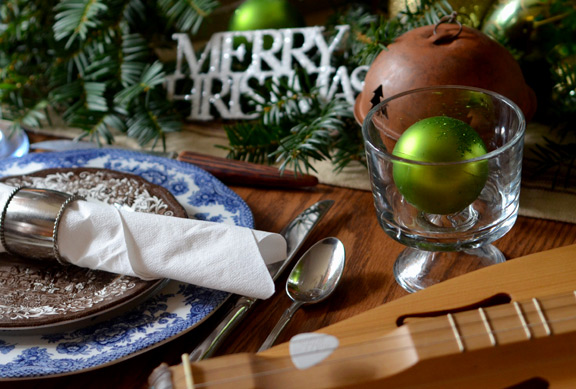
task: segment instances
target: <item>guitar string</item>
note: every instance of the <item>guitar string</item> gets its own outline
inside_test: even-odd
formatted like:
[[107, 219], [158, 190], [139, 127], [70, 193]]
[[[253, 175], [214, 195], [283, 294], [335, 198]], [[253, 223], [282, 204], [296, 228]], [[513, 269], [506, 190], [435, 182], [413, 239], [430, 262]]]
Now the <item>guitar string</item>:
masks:
[[[415, 336], [425, 334], [429, 336], [435, 332], [443, 332], [450, 328], [449, 324], [431, 330], [417, 331], [407, 334], [393, 335], [394, 330], [391, 330], [388, 335], [384, 334], [375, 339], [354, 343], [336, 348], [342, 350], [354, 348], [368, 344], [375, 348], [375, 342], [379, 343], [405, 341], [411, 339]], [[250, 378], [283, 373], [289, 371], [296, 371], [300, 370], [293, 365], [285, 368], [275, 368], [262, 372], [231, 377], [214, 381], [199, 383], [195, 383], [194, 388], [200, 388], [213, 385], [223, 384]], [[324, 364], [340, 363], [353, 360], [365, 359], [369, 357], [400, 352], [414, 348], [410, 346], [396, 346], [396, 347], [380, 350], [365, 354], [322, 361]], [[542, 323], [529, 323], [502, 329], [493, 330], [491, 334], [498, 335], [502, 335], [503, 333], [522, 330], [526, 330], [526, 325], [531, 328], [542, 326]], [[333, 349], [316, 349], [312, 351], [307, 351], [277, 358], [276, 360], [282, 360], [286, 361], [307, 356], [330, 351]], [[436, 341], [429, 341], [418, 346], [424, 348], [437, 347], [444, 344], [455, 343], [454, 337], [448, 339]], [[489, 333], [485, 331], [468, 334], [462, 337], [465, 342], [478, 337], [487, 337]], [[555, 325], [569, 321], [576, 320], [576, 315], [564, 318], [552, 320], [547, 320], [547, 324]], [[466, 327], [484, 325], [482, 320], [463, 323], [459, 323], [459, 328], [464, 331]], [[547, 312], [568, 307], [576, 306], [576, 304], [567, 304], [545, 309]], [[500, 316], [495, 319], [499, 320], [507, 320], [513, 318], [518, 318], [517, 314]], [[235, 367], [241, 367], [241, 364], [237, 364], [215, 369], [212, 371], [224, 370], [228, 370]], [[309, 343], [305, 340], [293, 340], [289, 342], [294, 344], [301, 343]], [[357, 336], [372, 332], [373, 331], [354, 332], [353, 335]], [[446, 314], [441, 316], [423, 319], [438, 319], [445, 318]], [[340, 336], [345, 337], [346, 333]], [[524, 302], [524, 304], [529, 304], [529, 302]], [[564, 294], [562, 298], [567, 297]]]
[[[435, 331], [446, 331], [449, 326], [443, 326], [432, 330], [428, 329], [424, 331], [415, 331], [410, 334], [396, 335], [393, 336], [384, 334], [378, 339], [376, 339], [377, 342], [392, 341], [396, 341], [401, 338], [409, 339], [416, 335], [426, 333], [429, 335]], [[294, 367], [272, 370], [255, 374], [228, 378], [226, 381], [231, 381], [283, 372], [287, 370], [298, 370]], [[506, 332], [522, 330], [526, 330], [526, 323], [516, 327], [510, 327], [494, 331], [491, 333], [498, 335]], [[451, 338], [445, 340], [421, 344], [421, 347], [436, 347], [444, 343], [453, 343], [455, 339]], [[293, 355], [289, 357], [280, 357], [285, 360], [323, 352], [328, 350], [317, 349], [313, 351]], [[403, 351], [411, 347], [398, 347], [398, 348], [374, 352], [368, 355], [376, 355]], [[347, 360], [366, 358], [368, 354], [349, 358], [343, 358], [332, 360], [325, 362], [340, 363]], [[576, 320], [576, 315], [558, 320], [546, 321], [550, 324], [556, 324], [572, 320]], [[476, 334], [467, 334], [463, 340], [469, 340], [475, 337], [484, 337], [488, 334], [484, 331]], [[374, 346], [374, 339], [368, 341], [355, 343], [342, 347], [347, 348], [357, 347], [365, 343], [369, 343]], [[460, 324], [460, 328], [464, 329], [467, 326], [477, 325], [483, 321], [478, 321]], [[548, 312], [555, 309], [563, 309], [567, 307], [574, 306], [574, 304], [568, 304], [547, 309]], [[503, 316], [496, 318], [499, 320], [505, 320], [518, 317], [517, 314]], [[541, 326], [543, 323], [529, 323], [529, 327]], [[443, 315], [432, 319], [439, 319], [447, 316]], [[354, 335], [363, 335], [355, 330]], [[201, 383], [195, 387], [202, 387]], [[391, 329], [390, 333], [395, 331]], [[340, 336], [346, 336], [346, 333]], [[302, 343], [308, 343], [303, 340]], [[228, 365], [226, 369], [231, 368]], [[206, 385], [214, 383], [206, 383]]]
[[[256, 378], [300, 370], [293, 365], [285, 368], [274, 368], [253, 374], [246, 374], [194, 384], [194, 389], [227, 384], [253, 378]], [[358, 356], [340, 357], [336, 359], [321, 361], [324, 365], [339, 364], [350, 361], [366, 359], [387, 354], [398, 353], [412, 349], [410, 346], [401, 346], [362, 354]], [[412, 338], [409, 334], [395, 336], [395, 338], [383, 336], [378, 339], [364, 341], [340, 347], [342, 349], [352, 348], [368, 344], [372, 347], [377, 347], [376, 343], [391, 342], [404, 337], [406, 341]], [[440, 341], [432, 342], [428, 342], [422, 345], [421, 348], [432, 348], [451, 343], [454, 343], [454, 339], [446, 339]], [[295, 357], [301, 357], [320, 353], [325, 350], [320, 349], [315, 351], [305, 352], [286, 357], [285, 356], [276, 358], [285, 361], [291, 360]], [[212, 371], [225, 370], [243, 366], [240, 364], [228, 365], [227, 367], [215, 369]], [[472, 335], [468, 335], [464, 337], [465, 340], [480, 336], [486, 336], [486, 332]], [[524, 328], [520, 326], [513, 328], [509, 328], [503, 331], [496, 331], [496, 333], [501, 333], [514, 330], [520, 330]], [[576, 320], [576, 316], [574, 316], [566, 320]], [[262, 364], [266, 361], [258, 362], [255, 362]]]

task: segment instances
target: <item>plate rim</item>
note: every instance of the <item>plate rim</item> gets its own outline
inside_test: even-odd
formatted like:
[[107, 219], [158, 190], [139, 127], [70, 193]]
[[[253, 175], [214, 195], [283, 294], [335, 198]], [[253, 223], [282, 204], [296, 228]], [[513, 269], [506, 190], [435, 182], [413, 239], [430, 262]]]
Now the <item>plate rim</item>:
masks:
[[[58, 371], [41, 371], [41, 369], [21, 369], [14, 372], [13, 356], [10, 362], [0, 362], [0, 381], [54, 377], [75, 374], [108, 366], [136, 356], [155, 348], [191, 331], [197, 327], [214, 313], [227, 301], [231, 294], [181, 283], [170, 281], [167, 286], [156, 296], [150, 297], [153, 299], [167, 291], [177, 288], [179, 293], [183, 293], [180, 297], [180, 302], [186, 313], [184, 323], [179, 323], [183, 328], [173, 328], [168, 331], [164, 328], [159, 328], [152, 335], [161, 334], [164, 338], [148, 343], [144, 341], [142, 347], [131, 347], [127, 345], [114, 352], [109, 352], [98, 360], [92, 354], [91, 361], [69, 362], [65, 355], [59, 354], [62, 358], [58, 360], [67, 361], [73, 365]], [[39, 158], [47, 160], [85, 157], [88, 161], [98, 158], [127, 157], [137, 159], [144, 159], [162, 165], [167, 165], [182, 174], [191, 172], [212, 183], [224, 194], [232, 197], [239, 202], [238, 212], [244, 212], [242, 219], [235, 220], [236, 223], [253, 228], [253, 217], [251, 209], [237, 194], [209, 173], [198, 167], [184, 162], [151, 155], [136, 151], [116, 149], [87, 149], [59, 152], [29, 154], [21, 158], [0, 161], [0, 176], [6, 175], [4, 171], [27, 160], [28, 165]], [[182, 289], [192, 288], [190, 293], [210, 293], [213, 300], [207, 302], [213, 306], [208, 307], [209, 312], [198, 318], [191, 317], [193, 305], [181, 301], [186, 298]], [[5, 334], [0, 334], [0, 359], [4, 347], [8, 346]], [[19, 351], [17, 356], [21, 356], [26, 351], [35, 352], [38, 345], [34, 347], [26, 347]], [[113, 325], [112, 319], [96, 326]], [[40, 345], [46, 352], [47, 348], [46, 341]], [[48, 336], [48, 342], [56, 342], [53, 337]], [[139, 305], [136, 310], [146, 305], [146, 302]], [[6, 370], [11, 370], [13, 374], [7, 374]], [[118, 169], [122, 172], [131, 172], [127, 170]], [[90, 167], [85, 164], [78, 167]], [[11, 175], [18, 175], [23, 174], [19, 172]], [[43, 166], [48, 168], [57, 166]]]
[[[138, 303], [144, 301], [144, 298], [151, 295], [161, 289], [166, 283], [166, 279], [158, 279], [140, 283], [140, 293], [133, 295], [132, 293], [128, 296], [122, 296], [117, 304], [101, 303], [102, 307], [97, 308], [95, 312], [93, 309], [88, 309], [91, 313], [85, 314], [65, 320], [55, 321], [56, 317], [50, 317], [36, 324], [31, 324], [25, 327], [21, 326], [7, 326], [4, 324], [0, 324], [0, 333], [9, 333], [20, 334], [28, 332], [38, 332], [46, 330], [53, 330], [70, 326], [75, 323], [79, 325], [88, 320], [93, 319], [101, 315], [105, 315], [122, 308], [126, 305], [130, 306], [134, 306]], [[162, 195], [166, 196], [166, 201], [170, 202], [174, 202], [173, 209], [177, 213], [182, 215], [181, 217], [188, 217], [187, 211], [177, 199], [173, 196], [171, 192], [160, 186], [149, 182], [145, 179], [137, 175], [129, 173], [115, 171], [110, 169], [89, 167], [72, 167], [68, 168], [55, 168], [41, 169], [26, 174], [12, 175], [0, 177], [0, 183], [6, 183], [7, 180], [29, 177], [34, 177], [45, 178], [52, 174], [64, 173], [71, 172], [78, 176], [83, 172], [88, 172], [93, 173], [102, 172], [113, 175], [117, 179], [126, 177], [135, 180], [146, 189], [153, 193], [156, 188], [162, 188]], [[124, 277], [129, 280], [132, 279], [139, 280], [135, 277], [117, 275], [121, 278]]]

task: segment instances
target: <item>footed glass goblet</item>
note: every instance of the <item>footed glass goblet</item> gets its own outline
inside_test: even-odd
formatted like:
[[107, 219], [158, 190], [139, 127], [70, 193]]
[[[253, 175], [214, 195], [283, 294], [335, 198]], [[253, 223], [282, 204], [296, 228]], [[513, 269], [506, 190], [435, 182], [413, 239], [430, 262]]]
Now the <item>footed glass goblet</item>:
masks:
[[375, 207], [380, 225], [389, 236], [408, 247], [395, 260], [394, 275], [398, 283], [407, 291], [414, 292], [458, 275], [505, 261], [504, 255], [491, 243], [505, 235], [514, 225], [518, 214], [525, 119], [522, 112], [512, 101], [496, 93], [472, 87], [454, 86], [437, 86], [408, 91], [385, 99], [369, 112], [363, 123], [363, 133]]

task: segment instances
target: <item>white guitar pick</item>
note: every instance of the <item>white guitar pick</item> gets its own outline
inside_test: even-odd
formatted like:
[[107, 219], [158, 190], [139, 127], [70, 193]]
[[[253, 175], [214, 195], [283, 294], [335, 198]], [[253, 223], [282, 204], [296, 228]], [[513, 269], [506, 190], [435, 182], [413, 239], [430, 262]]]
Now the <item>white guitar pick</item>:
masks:
[[318, 333], [302, 333], [291, 338], [289, 345], [289, 350], [292, 361], [296, 367], [301, 370], [309, 368], [321, 362], [333, 353], [339, 346], [339, 341], [335, 336]]

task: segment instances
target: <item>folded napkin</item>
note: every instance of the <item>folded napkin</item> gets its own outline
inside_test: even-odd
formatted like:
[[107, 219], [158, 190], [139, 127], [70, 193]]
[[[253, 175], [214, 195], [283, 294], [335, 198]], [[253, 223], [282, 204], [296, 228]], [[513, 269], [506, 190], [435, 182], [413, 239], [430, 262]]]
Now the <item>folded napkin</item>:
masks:
[[[286, 243], [282, 235], [219, 223], [127, 211], [109, 205], [91, 201], [75, 201], [66, 208], [60, 221], [58, 239], [60, 255], [69, 262], [77, 266], [147, 279], [167, 278], [200, 286], [263, 299], [270, 297], [274, 292], [274, 283], [265, 265], [285, 259], [286, 255]], [[2, 210], [14, 187], [0, 184], [0, 206]], [[0, 247], [0, 251], [6, 251], [4, 247]]]

